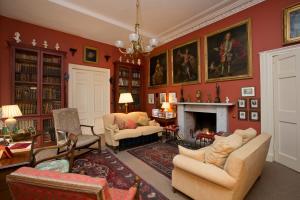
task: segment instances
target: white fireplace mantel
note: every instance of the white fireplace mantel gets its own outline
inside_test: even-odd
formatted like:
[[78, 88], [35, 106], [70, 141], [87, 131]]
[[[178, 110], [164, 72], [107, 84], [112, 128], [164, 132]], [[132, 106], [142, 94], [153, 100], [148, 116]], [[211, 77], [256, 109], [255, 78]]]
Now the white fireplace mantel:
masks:
[[216, 113], [216, 130], [217, 132], [222, 131], [227, 132], [228, 130], [228, 113], [229, 107], [233, 106], [236, 104], [234, 103], [207, 103], [187, 102], [178, 102], [177, 105], [177, 114], [178, 124], [186, 139], [188, 139], [190, 131], [190, 130], [194, 128], [195, 124], [195, 120], [193, 114], [194, 112], [211, 113]]

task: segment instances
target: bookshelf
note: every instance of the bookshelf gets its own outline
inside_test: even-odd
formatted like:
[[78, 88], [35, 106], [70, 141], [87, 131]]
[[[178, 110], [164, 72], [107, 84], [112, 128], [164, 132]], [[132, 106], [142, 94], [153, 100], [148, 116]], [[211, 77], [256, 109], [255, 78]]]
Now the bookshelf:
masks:
[[18, 118], [18, 128], [27, 129], [25, 128], [34, 127], [39, 132], [43, 132], [42, 146], [46, 143], [52, 143], [55, 141], [54, 134], [54, 128], [52, 116], [52, 110], [62, 108], [64, 105], [64, 96], [63, 73], [65, 52], [37, 47], [33, 47], [29, 45], [19, 44], [9, 42], [11, 50], [12, 88], [12, 104], [17, 104], [20, 108], [23, 116]]
[[129, 104], [128, 108], [128, 112], [137, 111], [141, 110], [141, 96], [142, 98], [141, 89], [141, 67], [137, 65], [129, 63], [119, 62], [115, 62], [114, 64], [116, 77], [115, 75], [114, 80], [115, 78], [114, 85], [114, 103], [113, 101], [114, 112], [125, 112], [125, 106], [122, 104], [118, 104], [119, 97], [121, 93], [130, 92], [132, 95], [134, 102]]

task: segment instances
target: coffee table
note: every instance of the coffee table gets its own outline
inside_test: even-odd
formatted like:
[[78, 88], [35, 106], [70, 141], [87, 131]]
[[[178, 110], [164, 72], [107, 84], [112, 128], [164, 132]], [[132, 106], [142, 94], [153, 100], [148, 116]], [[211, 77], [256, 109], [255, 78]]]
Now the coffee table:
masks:
[[23, 152], [19, 152], [13, 153], [13, 157], [11, 158], [4, 158], [0, 160], [0, 170], [8, 168], [17, 167], [18, 167], [30, 164], [30, 151], [25, 151]]

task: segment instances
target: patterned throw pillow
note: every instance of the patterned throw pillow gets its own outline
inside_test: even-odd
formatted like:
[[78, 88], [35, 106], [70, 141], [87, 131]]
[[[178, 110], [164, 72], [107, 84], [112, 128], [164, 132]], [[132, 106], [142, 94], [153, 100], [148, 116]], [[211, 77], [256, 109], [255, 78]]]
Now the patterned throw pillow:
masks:
[[138, 126], [137, 125], [133, 120], [129, 119], [128, 119], [125, 126], [126, 129], [134, 129]]
[[233, 134], [227, 137], [217, 136], [216, 134], [215, 139], [215, 140], [212, 145], [209, 146], [205, 152], [205, 162], [208, 163], [213, 164], [221, 168], [223, 168], [227, 158], [231, 152], [232, 152], [242, 146], [242, 137], [236, 134]]
[[117, 116], [116, 115], [114, 124], [118, 124], [117, 125], [120, 130], [125, 129], [126, 123], [126, 121], [121, 118]]
[[144, 116], [140, 116], [137, 121], [137, 124], [140, 126], [148, 126], [149, 124], [149, 118]]

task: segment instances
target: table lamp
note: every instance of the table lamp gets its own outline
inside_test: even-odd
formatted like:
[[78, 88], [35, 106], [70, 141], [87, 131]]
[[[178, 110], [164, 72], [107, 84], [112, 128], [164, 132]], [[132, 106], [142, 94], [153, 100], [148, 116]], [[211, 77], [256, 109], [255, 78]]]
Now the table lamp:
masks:
[[2, 118], [8, 118], [5, 121], [5, 123], [9, 131], [13, 131], [16, 126], [16, 119], [13, 117], [22, 116], [22, 114], [20, 110], [18, 105], [5, 105], [3, 106], [2, 107]]
[[164, 112], [168, 112], [168, 111], [170, 108], [170, 103], [168, 102], [163, 102], [162, 107], [160, 107], [164, 109]]
[[133, 99], [131, 93], [121, 93], [119, 98], [119, 102], [117, 103], [125, 103], [125, 110], [127, 114], [128, 112], [128, 103], [132, 103], [133, 101]]

